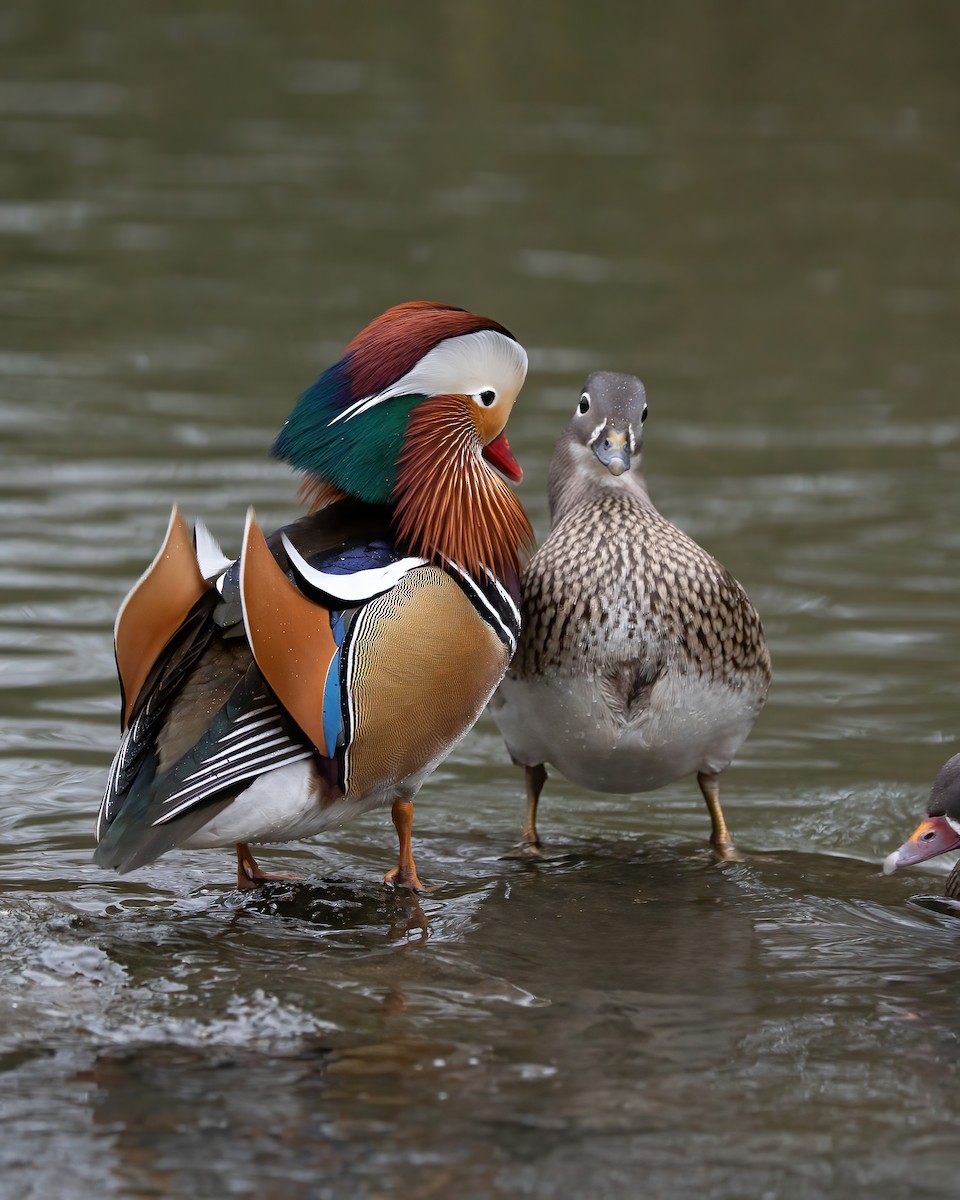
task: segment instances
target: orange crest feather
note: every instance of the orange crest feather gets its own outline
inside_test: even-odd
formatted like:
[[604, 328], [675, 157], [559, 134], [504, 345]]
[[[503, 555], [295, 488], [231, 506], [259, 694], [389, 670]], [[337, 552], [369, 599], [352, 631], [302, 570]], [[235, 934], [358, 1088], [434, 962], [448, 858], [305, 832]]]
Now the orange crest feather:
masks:
[[298, 494], [301, 502], [311, 514], [316, 512], [334, 503], [347, 497], [347, 493], [343, 491], [334, 484], [320, 477], [308, 474], [303, 477], [298, 488]]

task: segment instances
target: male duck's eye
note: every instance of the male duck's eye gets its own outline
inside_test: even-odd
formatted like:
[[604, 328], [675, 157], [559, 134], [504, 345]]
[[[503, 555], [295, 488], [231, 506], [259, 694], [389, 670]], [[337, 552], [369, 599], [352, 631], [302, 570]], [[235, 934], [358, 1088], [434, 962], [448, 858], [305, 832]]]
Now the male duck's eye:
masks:
[[578, 412], [581, 414], [585, 414], [588, 410], [590, 406], [590, 399], [589, 394], [585, 392], [581, 395], [578, 407]]
[[496, 392], [490, 389], [487, 389], [480, 392], [479, 397], [484, 406], [489, 406], [493, 404], [496, 398]]
[[648, 412], [647, 405], [644, 405], [641, 416], [641, 424], [645, 422], [647, 418]]

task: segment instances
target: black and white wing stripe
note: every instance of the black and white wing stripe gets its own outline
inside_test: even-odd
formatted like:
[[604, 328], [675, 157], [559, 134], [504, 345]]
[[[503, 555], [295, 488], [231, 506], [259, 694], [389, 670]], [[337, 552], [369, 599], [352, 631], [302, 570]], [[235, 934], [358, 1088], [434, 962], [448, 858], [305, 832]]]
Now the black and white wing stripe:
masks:
[[131, 720], [124, 733], [110, 769], [97, 820], [96, 835], [98, 842], [116, 816], [145, 761], [151, 755], [155, 737], [165, 718], [169, 704], [193, 669], [208, 646], [213, 632], [209, 617], [212, 606], [212, 598], [204, 597], [198, 602], [153, 669], [144, 686]]
[[156, 782], [150, 824], [157, 826], [176, 819], [192, 808], [262, 774], [315, 756], [316, 752], [270, 691], [255, 666], [251, 668], [227, 704], [215, 717], [208, 731], [193, 750]]
[[111, 768], [97, 823], [97, 838], [101, 843], [107, 830], [122, 808], [132, 786], [134, 792], [144, 781], [149, 795], [144, 822], [152, 826], [164, 825], [210, 800], [241, 789], [243, 784], [262, 774], [317, 755], [315, 750], [277, 701], [255, 666], [251, 666], [198, 743], [168, 770], [155, 777], [156, 752], [151, 735], [151, 721], [145, 712], [147, 734], [138, 729], [139, 716], [127, 729]]

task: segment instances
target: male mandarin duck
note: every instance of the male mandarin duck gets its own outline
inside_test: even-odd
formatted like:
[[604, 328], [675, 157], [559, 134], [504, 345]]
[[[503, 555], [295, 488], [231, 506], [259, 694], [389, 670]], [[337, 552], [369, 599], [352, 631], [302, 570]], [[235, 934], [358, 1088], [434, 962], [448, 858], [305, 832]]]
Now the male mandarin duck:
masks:
[[[907, 841], [888, 856], [883, 865], [883, 874], [891, 874], [899, 868], [920, 863], [943, 853], [960, 848], [960, 753], [946, 761], [935, 779], [928, 802], [927, 815]], [[949, 876], [944, 893], [954, 899], [960, 899], [960, 862]]]
[[236, 847], [240, 888], [272, 877], [260, 870], [248, 846], [309, 837], [377, 805], [390, 804], [399, 839], [399, 862], [384, 878], [395, 887], [421, 889], [411, 850], [412, 800], [423, 782], [476, 720], [505, 671], [518, 639], [520, 553], [533, 535], [522, 506], [491, 465], [516, 482], [522, 475], [502, 432], [527, 372], [527, 355], [509, 331], [496, 322], [447, 305], [413, 301], [387, 310], [350, 341], [342, 358], [303, 393], [273, 446], [273, 454], [304, 474], [301, 491], [312, 512], [265, 539], [252, 513], [248, 514], [241, 555], [231, 564], [199, 521], [192, 533], [175, 507], [162, 549], [121, 606], [114, 629], [124, 731], [100, 808], [95, 862], [124, 873], [174, 848]]
[[490, 706], [513, 760], [526, 770], [527, 811], [520, 852], [536, 854], [540, 847], [535, 818], [548, 762], [577, 785], [600, 792], [633, 793], [654, 790], [695, 771], [712, 820], [712, 845], [722, 858], [736, 854], [719, 801], [719, 777], [750, 731], [764, 703], [770, 682], [770, 660], [759, 618], [742, 587], [723, 566], [658, 512], [649, 496], [642, 463], [643, 426], [648, 414], [644, 385], [632, 375], [596, 371], [587, 378], [572, 418], [560, 437], [549, 470], [551, 532], [522, 574], [521, 638], [515, 658]]

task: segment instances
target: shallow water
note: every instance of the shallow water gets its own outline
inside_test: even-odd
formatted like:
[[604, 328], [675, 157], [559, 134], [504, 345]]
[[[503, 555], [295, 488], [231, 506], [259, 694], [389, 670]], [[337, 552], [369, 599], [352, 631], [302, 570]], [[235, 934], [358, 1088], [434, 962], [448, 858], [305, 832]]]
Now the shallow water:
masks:
[[[17, 0], [0, 15], [0, 531], [0, 1007], [0, 1194], [14, 1196], [539, 1197], [945, 1196], [955, 1190], [960, 926], [950, 908], [913, 899], [942, 891], [945, 863], [882, 879], [878, 865], [915, 825], [937, 767], [958, 748], [957, 518], [960, 236], [958, 16], [950, 6], [739, 6], [552, 6], [436, 4], [316, 12], [291, 5], [27, 5]], [[177, 853], [122, 879], [91, 866], [93, 819], [118, 730], [111, 628], [118, 602], [154, 552], [175, 499], [235, 550], [248, 503], [271, 525], [295, 512], [293, 481], [265, 452], [296, 395], [359, 327], [390, 303], [422, 295], [495, 315], [529, 347], [532, 369], [509, 431], [527, 475], [520, 493], [543, 534], [548, 455], [588, 369], [635, 370], [648, 384], [647, 471], [658, 506], [732, 568], [763, 613], [776, 677], [767, 710], [723, 783], [725, 812], [746, 861], [717, 866], [705, 849], [709, 821], [693, 780], [635, 799], [588, 795], [553, 777], [543, 797], [544, 863], [504, 859], [520, 828], [522, 783], [486, 717], [421, 793], [415, 830], [418, 870], [434, 889], [419, 900], [386, 893], [378, 882], [395, 849], [388, 814], [371, 814], [321, 842], [266, 851], [263, 864], [307, 879], [241, 897], [228, 852]]]

